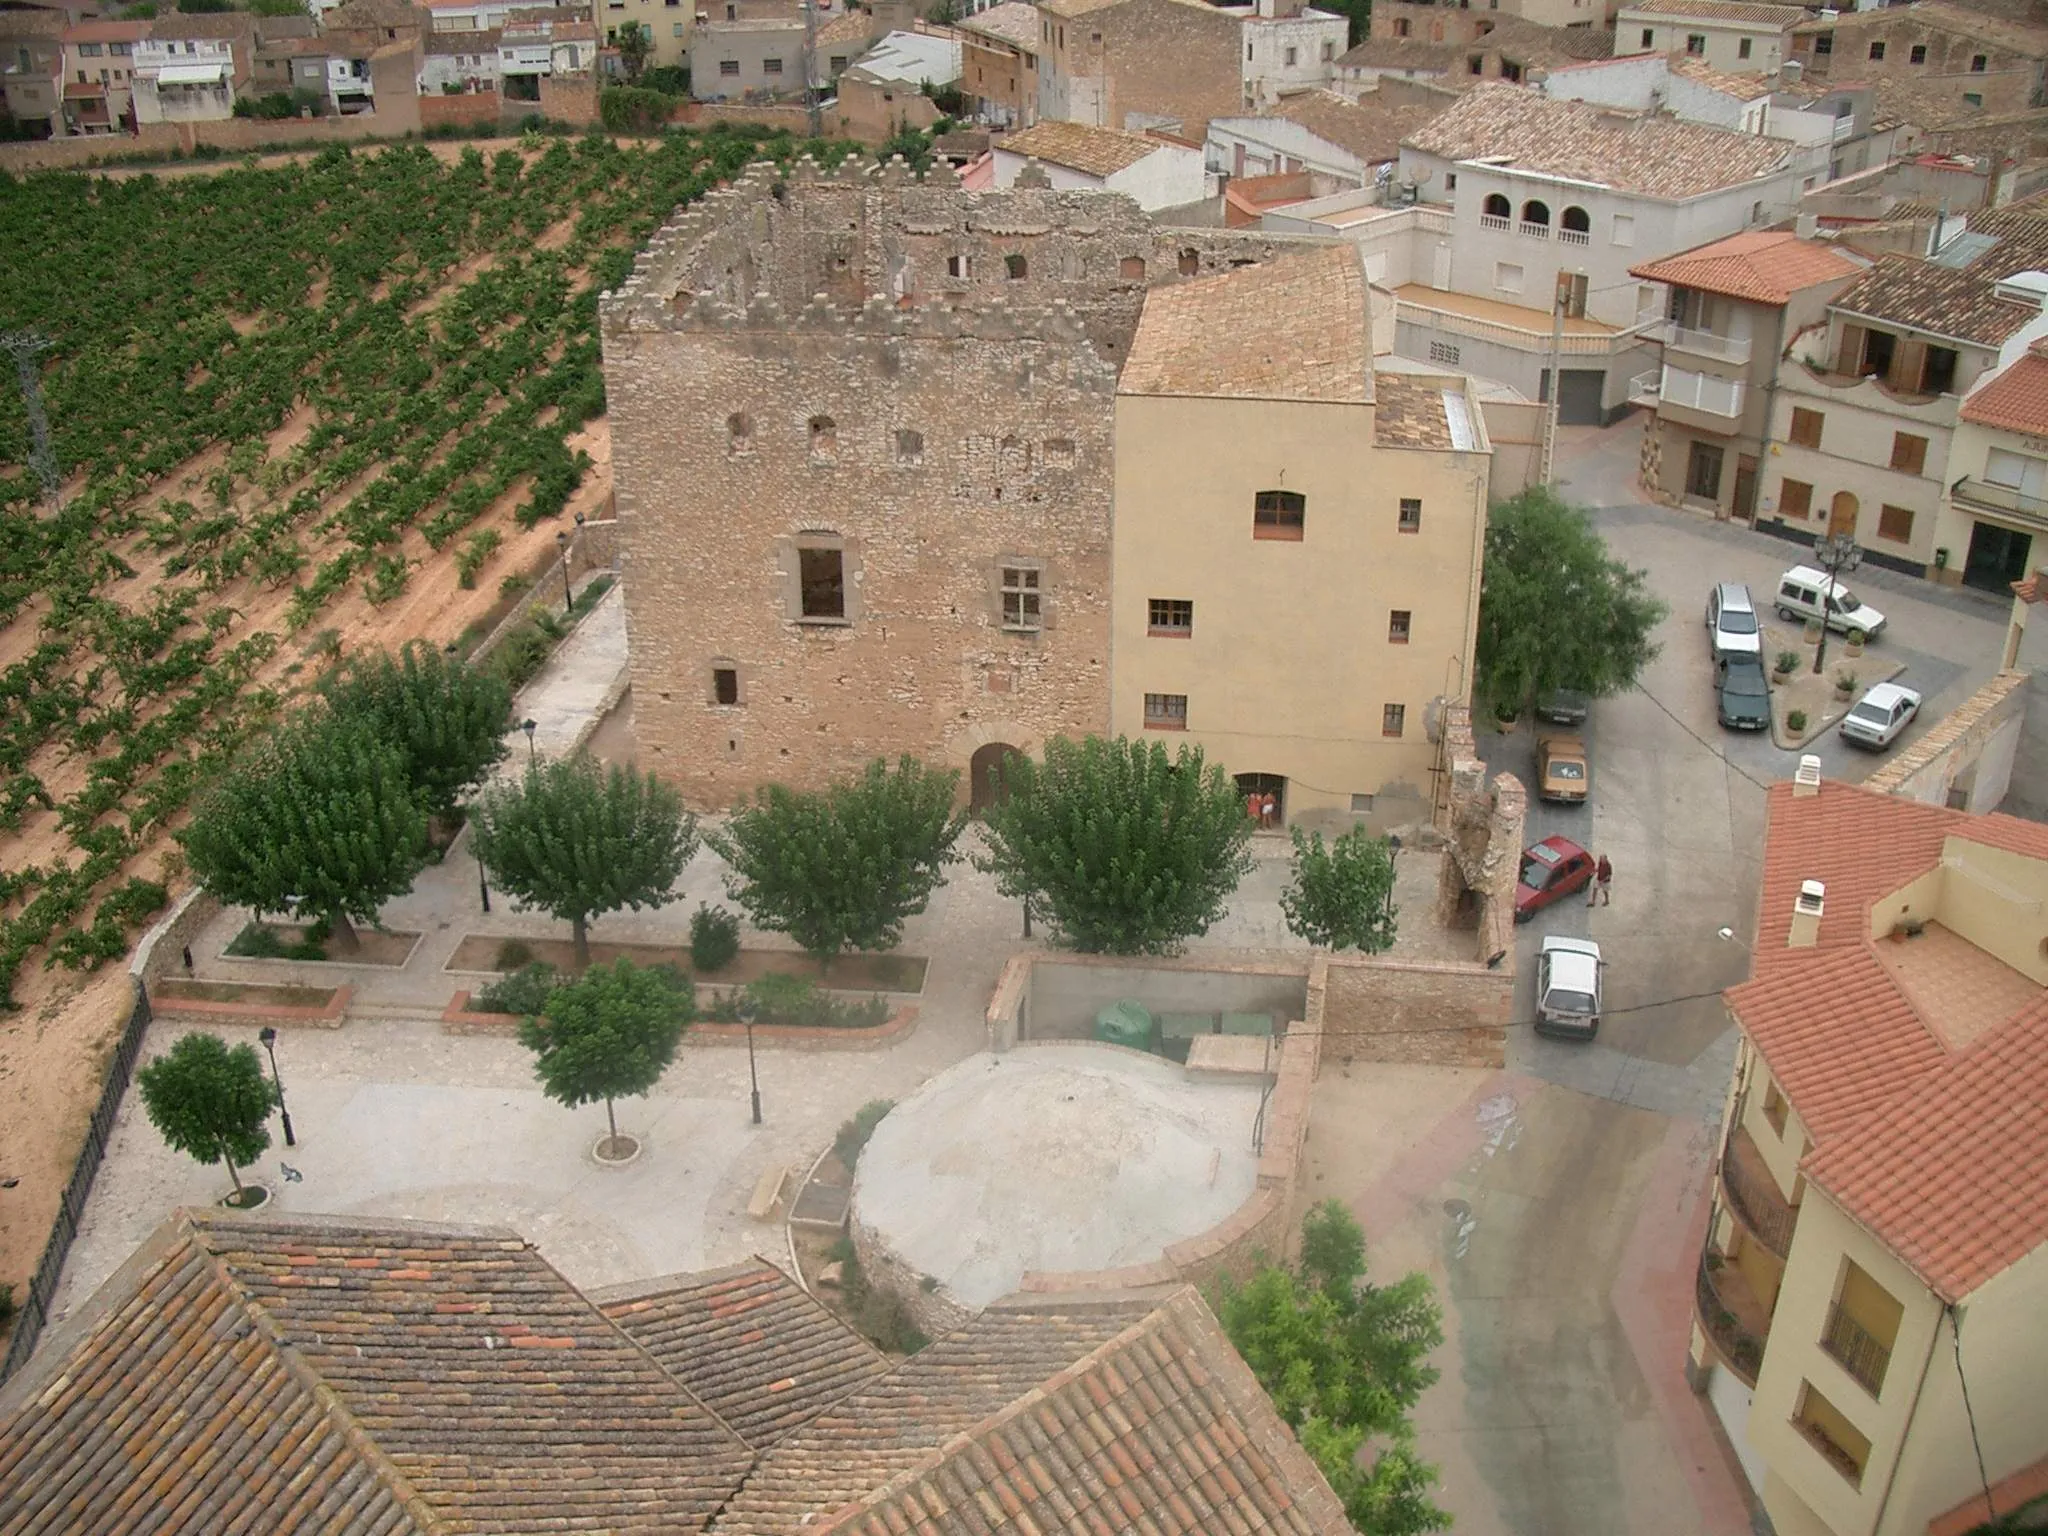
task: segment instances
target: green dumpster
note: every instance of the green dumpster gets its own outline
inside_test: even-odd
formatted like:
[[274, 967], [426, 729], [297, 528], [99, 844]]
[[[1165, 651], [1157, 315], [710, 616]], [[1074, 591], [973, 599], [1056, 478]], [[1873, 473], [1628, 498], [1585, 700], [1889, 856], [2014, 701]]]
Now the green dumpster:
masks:
[[1164, 1013], [1159, 1016], [1160, 1052], [1173, 1060], [1183, 1063], [1187, 1062], [1193, 1038], [1210, 1035], [1216, 1033], [1216, 1015], [1212, 1013]]
[[1095, 1020], [1095, 1040], [1150, 1052], [1153, 1048], [1153, 1020], [1149, 1010], [1136, 1000], [1124, 999], [1100, 1009]]

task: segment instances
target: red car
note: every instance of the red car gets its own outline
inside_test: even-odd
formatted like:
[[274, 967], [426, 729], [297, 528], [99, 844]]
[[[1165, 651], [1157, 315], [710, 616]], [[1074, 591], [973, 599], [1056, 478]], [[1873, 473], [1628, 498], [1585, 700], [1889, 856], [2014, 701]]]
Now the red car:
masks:
[[1588, 851], [1564, 836], [1551, 836], [1523, 851], [1515, 897], [1515, 917], [1517, 922], [1527, 921], [1538, 910], [1570, 894], [1584, 891], [1594, 876], [1595, 860]]

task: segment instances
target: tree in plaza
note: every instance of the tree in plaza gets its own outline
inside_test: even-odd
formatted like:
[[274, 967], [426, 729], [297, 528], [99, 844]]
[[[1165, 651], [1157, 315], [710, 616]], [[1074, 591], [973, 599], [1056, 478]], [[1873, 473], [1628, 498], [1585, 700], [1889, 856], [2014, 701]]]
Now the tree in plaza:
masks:
[[905, 756], [893, 767], [878, 759], [858, 778], [817, 793], [799, 793], [778, 785], [767, 786], [709, 842], [732, 868], [727, 890], [757, 925], [788, 934], [824, 965], [846, 948], [879, 951], [895, 947], [907, 917], [923, 911], [949, 863], [965, 817], [954, 809], [957, 775]]
[[165, 1055], [143, 1067], [136, 1076], [148, 1117], [169, 1145], [205, 1164], [225, 1162], [238, 1197], [243, 1191], [236, 1165], [248, 1166], [272, 1144], [267, 1122], [277, 1096], [252, 1045], [228, 1046], [220, 1037], [203, 1032], [184, 1036]]
[[478, 853], [501, 889], [572, 924], [577, 968], [589, 966], [588, 922], [595, 916], [625, 908], [658, 907], [671, 900], [671, 888], [697, 848], [697, 827], [676, 793], [653, 776], [615, 765], [607, 769], [585, 755], [533, 765], [518, 782], [487, 789], [472, 812]]
[[[1363, 1232], [1340, 1204], [1326, 1200], [1304, 1220], [1301, 1257], [1294, 1269], [1266, 1263], [1241, 1286], [1222, 1279], [1212, 1300], [1223, 1328], [1338, 1495], [1353, 1526], [1365, 1536], [1404, 1536], [1447, 1528], [1451, 1520], [1429, 1497], [1437, 1469], [1417, 1459], [1409, 1412], [1439, 1374], [1425, 1359], [1443, 1340], [1440, 1311], [1426, 1276], [1414, 1273], [1387, 1287], [1367, 1283]], [[1369, 1438], [1380, 1447], [1368, 1468], [1359, 1464], [1359, 1451]]]
[[1565, 687], [1603, 696], [1628, 689], [1660, 648], [1652, 636], [1669, 608], [1646, 590], [1645, 573], [1612, 558], [1583, 509], [1567, 503], [1547, 487], [1533, 486], [1490, 510], [1476, 646], [1476, 691], [1503, 713], [1517, 711], [1544, 692]]
[[409, 890], [428, 853], [425, 809], [407, 774], [402, 748], [330, 713], [300, 716], [237, 760], [197, 805], [191, 822], [180, 834], [190, 871], [202, 886], [220, 900], [258, 912], [311, 916], [328, 924], [336, 950], [349, 954], [359, 947], [353, 922], [374, 922], [383, 903]]
[[1066, 942], [1083, 951], [1136, 954], [1168, 951], [1223, 917], [1229, 897], [1252, 863], [1247, 846], [1251, 829], [1241, 796], [1220, 765], [1207, 764], [1199, 747], [1182, 746], [1171, 760], [1159, 743], [1090, 736], [1078, 742], [1060, 737], [1048, 742], [1042, 762], [1017, 758], [1006, 768], [1007, 799], [986, 811], [989, 852], [979, 862], [1006, 894], [1024, 898]]
[[536, 1053], [536, 1073], [547, 1096], [571, 1108], [602, 1099], [607, 1109], [609, 1150], [618, 1151], [614, 1098], [648, 1093], [673, 1060], [684, 1031], [694, 1016], [694, 994], [690, 981], [668, 968], [640, 968], [621, 957], [610, 965], [590, 968], [579, 978], [552, 991], [540, 1015], [524, 1019], [518, 1028], [521, 1042]]
[[449, 815], [462, 795], [479, 784], [505, 753], [504, 734], [511, 724], [511, 693], [500, 675], [470, 665], [418, 640], [405, 646], [397, 658], [381, 651], [352, 661], [320, 685], [331, 712], [402, 750], [409, 780], [420, 790], [431, 813]]
[[1313, 944], [1332, 949], [1356, 949], [1368, 953], [1384, 952], [1394, 944], [1398, 911], [1391, 903], [1395, 867], [1390, 843], [1358, 826], [1327, 844], [1320, 832], [1306, 836], [1299, 827], [1292, 829], [1294, 856], [1292, 878], [1279, 900], [1290, 931]]
[[621, 64], [629, 84], [637, 82], [653, 50], [653, 38], [644, 25], [637, 21], [627, 21], [617, 28], [616, 42]]

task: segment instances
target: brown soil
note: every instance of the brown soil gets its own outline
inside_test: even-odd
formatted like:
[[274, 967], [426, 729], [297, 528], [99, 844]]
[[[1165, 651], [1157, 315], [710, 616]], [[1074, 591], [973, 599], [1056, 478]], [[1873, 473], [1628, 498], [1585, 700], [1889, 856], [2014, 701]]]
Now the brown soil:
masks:
[[265, 1006], [299, 1008], [324, 1008], [330, 1004], [339, 989], [293, 985], [169, 980], [152, 984], [150, 991], [153, 999], [165, 1003], [181, 1001], [260, 1004]]
[[[828, 970], [800, 951], [744, 949], [728, 967], [698, 977], [692, 968], [688, 947], [590, 942], [592, 964], [605, 964], [622, 957], [637, 965], [671, 964], [696, 979], [715, 985], [742, 985], [774, 972], [805, 977], [832, 991], [922, 993], [927, 962], [923, 957], [890, 954], [849, 953], [835, 958]], [[445, 969], [453, 972], [498, 973], [498, 953], [506, 942], [522, 942], [534, 961], [547, 962], [566, 972], [574, 969], [574, 946], [570, 940], [519, 939], [514, 936], [470, 933], [460, 942]]]
[[[236, 953], [223, 956], [239, 962], [261, 962], [402, 968], [409, 959], [421, 936], [418, 932], [383, 931], [358, 928], [359, 949], [353, 953], [343, 952], [331, 938], [325, 942], [326, 960], [313, 960]], [[309, 930], [301, 925], [250, 923], [231, 942], [231, 948], [239, 947], [258, 929], [268, 928], [285, 945], [302, 942]]]

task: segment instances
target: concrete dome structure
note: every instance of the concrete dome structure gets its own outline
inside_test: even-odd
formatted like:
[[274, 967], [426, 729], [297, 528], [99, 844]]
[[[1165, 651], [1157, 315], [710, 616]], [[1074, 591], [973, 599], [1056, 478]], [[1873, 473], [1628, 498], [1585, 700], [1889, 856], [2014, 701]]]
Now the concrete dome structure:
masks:
[[1018, 1289], [1026, 1272], [1098, 1270], [1154, 1262], [1169, 1245], [1206, 1232], [1235, 1212], [1254, 1192], [1258, 1165], [1251, 1138], [1261, 1096], [1256, 1084], [1195, 1082], [1174, 1062], [1117, 1047], [1064, 1042], [1024, 1046], [1000, 1055], [977, 1054], [933, 1078], [884, 1118], [860, 1159], [853, 1194], [854, 1242], [865, 1270], [893, 1285], [918, 1312], [943, 1325], [956, 1309], [971, 1313]]

